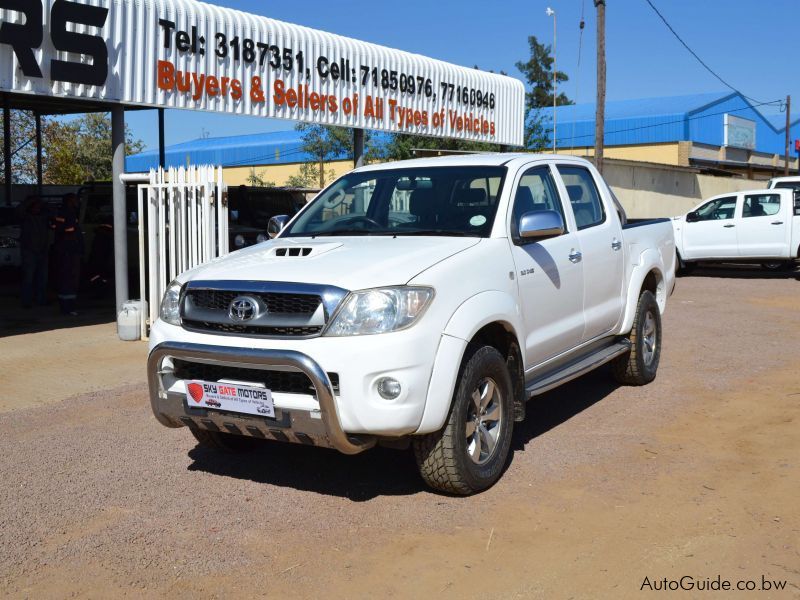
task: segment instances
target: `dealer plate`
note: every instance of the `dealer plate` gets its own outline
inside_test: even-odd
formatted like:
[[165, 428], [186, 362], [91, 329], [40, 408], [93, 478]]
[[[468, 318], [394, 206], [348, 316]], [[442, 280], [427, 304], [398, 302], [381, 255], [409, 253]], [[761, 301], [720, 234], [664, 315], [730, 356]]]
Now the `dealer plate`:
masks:
[[200, 407], [224, 411], [248, 414], [274, 418], [275, 414], [271, 391], [266, 388], [232, 383], [218, 382], [209, 382], [198, 380], [185, 380], [187, 395], [187, 401], [190, 407]]

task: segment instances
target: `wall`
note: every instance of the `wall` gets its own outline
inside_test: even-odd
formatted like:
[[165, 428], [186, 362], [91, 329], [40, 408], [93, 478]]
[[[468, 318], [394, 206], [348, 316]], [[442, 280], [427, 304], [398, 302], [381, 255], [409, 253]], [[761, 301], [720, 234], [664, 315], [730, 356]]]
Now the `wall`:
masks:
[[605, 161], [604, 166], [604, 176], [624, 207], [629, 217], [639, 218], [669, 217], [684, 214], [708, 198], [719, 194], [748, 189], [763, 189], [767, 183], [761, 181], [699, 174], [694, 169], [653, 165], [638, 165], [627, 162]]
[[[608, 159], [615, 159], [648, 162], [669, 165], [682, 165], [681, 160], [680, 145], [685, 142], [670, 142], [672, 143], [642, 145], [620, 146], [605, 147], [603, 156]], [[584, 157], [594, 157], [594, 147], [571, 148], [557, 148], [557, 154], [566, 154]]]
[[[226, 185], [230, 187], [242, 185], [250, 185], [248, 179], [253, 172], [263, 180], [273, 182], [278, 186], [285, 186], [290, 176], [299, 175], [302, 163], [294, 163], [290, 164], [266, 165], [251, 167], [225, 167], [222, 172]], [[325, 168], [326, 172], [331, 170], [335, 172], [337, 178], [355, 168], [351, 160], [326, 163]]]

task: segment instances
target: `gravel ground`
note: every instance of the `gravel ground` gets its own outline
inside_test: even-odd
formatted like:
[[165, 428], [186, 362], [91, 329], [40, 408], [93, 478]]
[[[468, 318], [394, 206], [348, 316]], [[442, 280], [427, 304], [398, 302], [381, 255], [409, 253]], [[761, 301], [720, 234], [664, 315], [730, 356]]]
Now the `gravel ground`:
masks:
[[[800, 353], [800, 316], [797, 275], [766, 275], [754, 270], [708, 269], [680, 280], [664, 320], [665, 338], [658, 380], [642, 389], [617, 387], [605, 368], [531, 402], [527, 421], [516, 428], [513, 457], [501, 482], [480, 496], [465, 499], [432, 494], [421, 483], [410, 453], [379, 449], [351, 458], [326, 450], [269, 443], [251, 455], [225, 456], [197, 448], [189, 431], [161, 428], [150, 414], [144, 382], [0, 414], [0, 594], [11, 597], [220, 597], [232, 594], [274, 597], [408, 597], [417, 595], [511, 597], [629, 597], [639, 592], [643, 579], [681, 576], [787, 580], [787, 588], [761, 597], [800, 597], [800, 519], [796, 503], [800, 450], [797, 427], [800, 386], [795, 365]], [[40, 381], [36, 384], [58, 389], [59, 381]]]

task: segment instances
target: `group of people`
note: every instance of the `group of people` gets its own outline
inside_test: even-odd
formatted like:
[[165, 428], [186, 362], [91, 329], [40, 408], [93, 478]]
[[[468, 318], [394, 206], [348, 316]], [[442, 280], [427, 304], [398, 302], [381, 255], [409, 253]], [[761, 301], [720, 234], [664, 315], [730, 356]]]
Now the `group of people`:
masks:
[[50, 240], [52, 231], [57, 295], [61, 314], [76, 316], [76, 303], [79, 289], [81, 261], [84, 251], [84, 241], [79, 220], [79, 201], [76, 193], [65, 194], [58, 210], [52, 215], [40, 196], [29, 196], [18, 208], [21, 232], [20, 236], [21, 268], [22, 272], [21, 299], [23, 307], [41, 306], [47, 304], [47, 285], [50, 256]]

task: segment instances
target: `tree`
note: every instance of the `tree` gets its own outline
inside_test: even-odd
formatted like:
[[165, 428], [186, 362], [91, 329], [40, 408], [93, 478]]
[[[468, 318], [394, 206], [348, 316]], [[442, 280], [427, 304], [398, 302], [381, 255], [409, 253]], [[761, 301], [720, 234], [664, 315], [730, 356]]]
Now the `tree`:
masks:
[[[106, 113], [90, 113], [69, 121], [55, 120], [49, 121], [46, 130], [46, 154], [45, 183], [71, 185], [79, 184], [89, 181], [106, 181], [112, 179], [111, 122], [110, 116]], [[136, 154], [143, 149], [143, 142], [134, 139], [129, 129], [126, 127], [125, 155]]]
[[286, 181], [286, 185], [290, 187], [305, 188], [313, 189], [321, 181], [332, 181], [336, 176], [335, 170], [331, 169], [326, 172], [320, 177], [319, 166], [315, 163], [306, 162], [301, 164], [299, 170], [298, 174], [290, 176]]
[[[320, 189], [325, 187], [326, 181], [325, 163], [345, 155], [352, 154], [352, 137], [351, 130], [337, 127], [316, 124], [298, 123], [296, 130], [303, 132], [301, 150], [313, 156], [317, 165], [315, 170], [317, 175]], [[304, 171], [301, 167], [301, 176], [306, 184], [311, 170], [307, 167]], [[314, 183], [310, 184], [296, 187], [311, 187]]]
[[250, 174], [247, 178], [247, 183], [251, 186], [258, 187], [262, 187], [273, 188], [278, 186], [274, 181], [265, 179], [266, 172], [262, 171], [257, 173], [254, 167], [251, 170]]
[[[553, 82], [553, 66], [554, 60], [551, 54], [551, 46], [540, 43], [535, 36], [529, 36], [530, 58], [525, 62], [517, 62], [516, 66], [524, 76], [530, 88], [526, 95], [526, 109], [528, 114], [526, 120], [525, 142], [527, 147], [536, 150], [543, 148], [549, 139], [542, 123], [541, 109], [553, 106], [554, 95]], [[572, 102], [562, 91], [556, 98], [556, 106], [572, 104]], [[564, 72], [556, 71], [556, 78], [558, 85], [569, 80], [568, 76]]]

